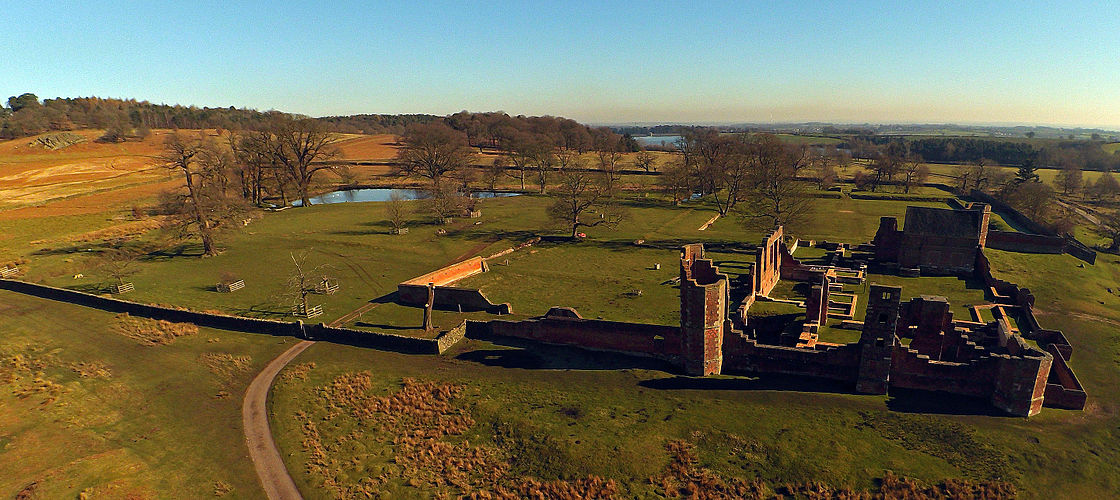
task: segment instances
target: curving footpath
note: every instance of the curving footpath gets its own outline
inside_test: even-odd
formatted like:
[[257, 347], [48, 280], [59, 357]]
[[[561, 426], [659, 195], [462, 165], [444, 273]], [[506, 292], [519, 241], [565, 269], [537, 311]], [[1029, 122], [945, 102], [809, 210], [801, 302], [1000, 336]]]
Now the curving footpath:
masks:
[[302, 500], [302, 496], [288, 472], [271, 433], [268, 417], [267, 399], [270, 388], [279, 371], [314, 342], [310, 341], [301, 341], [270, 361], [260, 373], [252, 380], [245, 393], [242, 409], [243, 425], [250, 456], [267, 497], [271, 500]]

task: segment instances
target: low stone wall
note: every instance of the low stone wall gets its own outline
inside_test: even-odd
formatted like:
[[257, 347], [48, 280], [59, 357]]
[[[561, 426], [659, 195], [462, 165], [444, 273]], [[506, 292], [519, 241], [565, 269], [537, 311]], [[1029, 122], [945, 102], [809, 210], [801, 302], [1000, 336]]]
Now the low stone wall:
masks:
[[0, 279], [0, 289], [117, 313], [126, 313], [130, 315], [152, 319], [195, 324], [203, 327], [242, 332], [283, 336], [348, 344], [390, 351], [419, 354], [436, 354], [442, 352], [436, 339], [426, 339], [376, 332], [326, 326], [322, 324], [305, 325], [300, 321], [289, 322], [202, 312], [159, 306], [100, 296], [78, 291], [9, 279]]
[[815, 349], [759, 344], [741, 335], [728, 335], [724, 344], [723, 367], [725, 373], [770, 373], [813, 377], [855, 383], [860, 360], [860, 349], [858, 344], [825, 347], [819, 346]]
[[986, 242], [986, 247], [1001, 250], [1031, 253], [1059, 254], [1064, 252], [1067, 246], [1064, 238], [1054, 236], [1005, 231], [989, 231]]
[[455, 345], [464, 339], [467, 329], [467, 322], [463, 321], [457, 326], [449, 330], [438, 335], [435, 340], [438, 353], [442, 354]]
[[1051, 344], [1047, 347], [1047, 351], [1051, 353], [1054, 359], [1045, 389], [1044, 406], [1051, 407], [1080, 410], [1084, 408], [1087, 398], [1085, 391], [1074, 373], [1055, 345]]
[[994, 381], [998, 372], [998, 365], [992, 358], [968, 363], [960, 363], [937, 361], [904, 346], [898, 346], [892, 353], [891, 365], [889, 379], [891, 387], [927, 390], [985, 398], [990, 398], [994, 389]]

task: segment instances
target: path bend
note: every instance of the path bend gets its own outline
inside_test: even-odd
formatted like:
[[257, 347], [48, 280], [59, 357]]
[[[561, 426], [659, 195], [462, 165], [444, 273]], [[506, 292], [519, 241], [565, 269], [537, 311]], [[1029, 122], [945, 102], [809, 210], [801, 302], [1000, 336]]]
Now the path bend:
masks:
[[304, 340], [294, 345], [268, 363], [265, 367], [252, 381], [246, 390], [242, 407], [243, 425], [250, 456], [265, 493], [270, 500], [303, 500], [300, 493], [289, 473], [271, 433], [268, 416], [267, 399], [270, 388], [279, 371], [314, 342]]

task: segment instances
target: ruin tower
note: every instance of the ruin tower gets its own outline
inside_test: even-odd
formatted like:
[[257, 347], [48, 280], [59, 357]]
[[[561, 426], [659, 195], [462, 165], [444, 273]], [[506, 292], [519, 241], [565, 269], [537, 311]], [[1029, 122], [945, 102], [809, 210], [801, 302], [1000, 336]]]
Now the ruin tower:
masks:
[[728, 276], [719, 273], [712, 260], [704, 258], [703, 245], [691, 243], [682, 249], [680, 276], [680, 306], [683, 366], [686, 373], [696, 376], [702, 376], [721, 373], [722, 363], [722, 344], [728, 305]]
[[856, 387], [857, 392], [873, 394], [886, 394], [888, 386], [892, 354], [896, 341], [896, 330], [901, 299], [901, 287], [872, 284], [870, 288], [867, 309], [862, 332], [859, 342], [862, 350]]

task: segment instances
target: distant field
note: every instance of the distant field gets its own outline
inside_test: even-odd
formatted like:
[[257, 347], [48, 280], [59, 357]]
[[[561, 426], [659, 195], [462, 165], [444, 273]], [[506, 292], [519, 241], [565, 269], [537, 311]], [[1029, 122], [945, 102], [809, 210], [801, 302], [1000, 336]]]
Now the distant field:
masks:
[[1117, 151], [1120, 151], [1120, 142], [1116, 142], [1112, 143], [1102, 144], [1102, 148], [1106, 152], [1110, 154], [1116, 154]]

